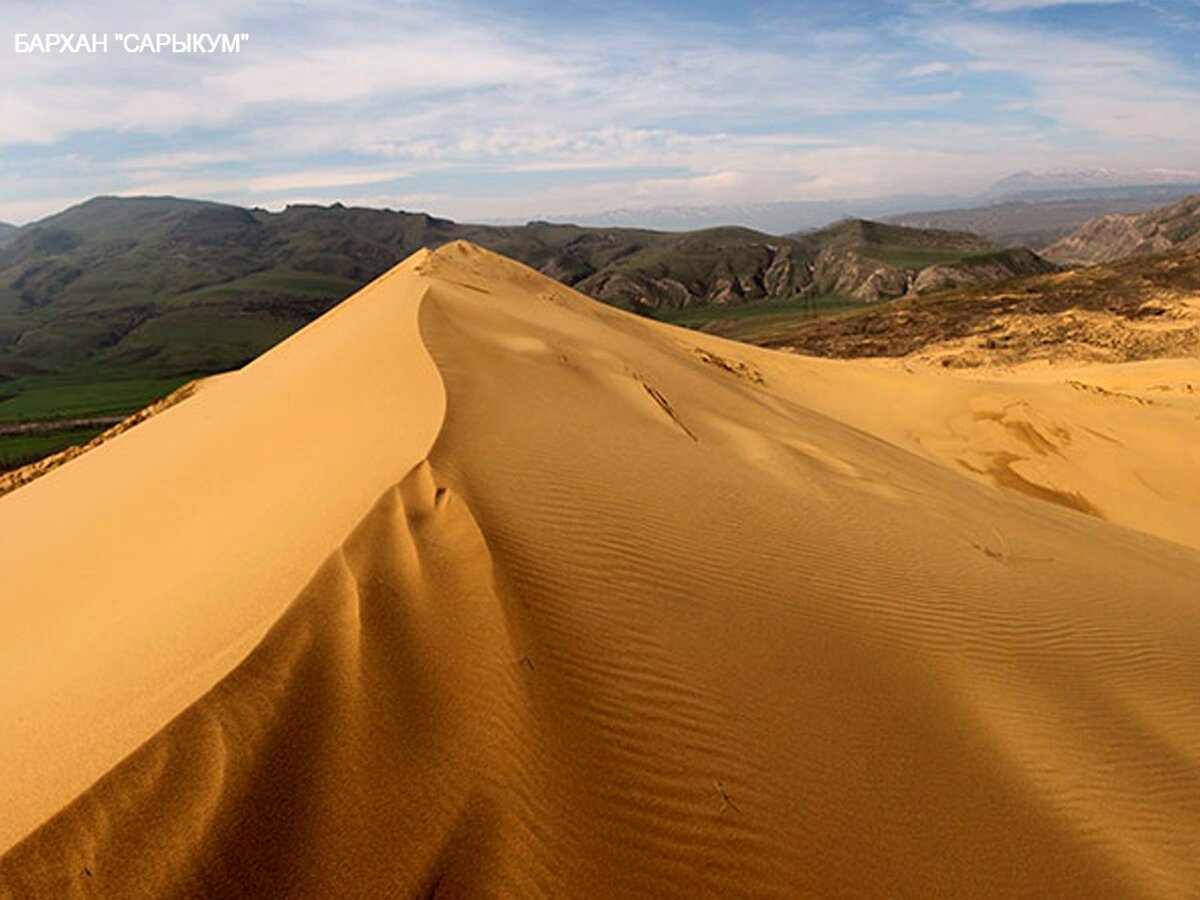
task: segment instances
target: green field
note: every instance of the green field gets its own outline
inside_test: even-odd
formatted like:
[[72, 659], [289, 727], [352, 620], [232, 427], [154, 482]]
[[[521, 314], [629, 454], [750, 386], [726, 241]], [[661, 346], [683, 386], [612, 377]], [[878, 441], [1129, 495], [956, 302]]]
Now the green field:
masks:
[[192, 379], [186, 376], [173, 378], [88, 381], [59, 378], [25, 378], [0, 384], [0, 423], [31, 422], [55, 419], [68, 419], [126, 414], [138, 410]]
[[76, 423], [64, 428], [53, 428], [54, 420], [68, 422], [90, 418], [124, 416], [140, 409], [173, 391], [192, 378], [186, 377], [97, 381], [64, 380], [60, 377], [17, 380], [0, 385], [0, 425], [31, 422], [50, 423], [48, 428], [35, 433], [0, 434], [0, 472], [26, 464], [71, 446], [84, 443], [106, 429], [105, 423], [83, 427]]
[[103, 428], [87, 428], [85, 429], [71, 429], [26, 435], [8, 435], [0, 436], [0, 473], [31, 463], [71, 446], [84, 444], [103, 431]]
[[873, 305], [842, 297], [825, 296], [821, 297], [755, 301], [748, 303], [717, 306], [695, 307], [666, 311], [656, 316], [660, 320], [736, 340], [752, 343], [768, 340], [786, 332], [797, 324], [826, 316], [851, 310], [863, 309]]
[[283, 269], [274, 269], [264, 272], [253, 273], [244, 277], [203, 287], [189, 293], [192, 298], [217, 293], [269, 292], [322, 298], [347, 296], [361, 286], [358, 282], [344, 277], [311, 272], [290, 271]]

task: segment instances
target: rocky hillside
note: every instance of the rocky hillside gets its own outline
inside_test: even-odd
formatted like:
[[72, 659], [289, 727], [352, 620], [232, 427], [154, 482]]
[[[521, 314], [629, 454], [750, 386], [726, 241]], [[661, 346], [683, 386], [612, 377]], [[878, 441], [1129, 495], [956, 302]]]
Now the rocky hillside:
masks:
[[791, 323], [759, 343], [813, 355], [841, 357], [906, 357], [956, 367], [1019, 363], [1039, 359], [1062, 361], [1072, 359], [1116, 362], [1200, 354], [1200, 252], [1176, 251], [1158, 256], [1136, 257], [1119, 262], [1008, 281], [1001, 286], [980, 287], [917, 298], [911, 297], [838, 316]]
[[1046, 247], [1042, 254], [1047, 258], [1066, 265], [1088, 265], [1113, 261], [1129, 257], [1151, 255], [1175, 249], [1186, 250], [1200, 249], [1200, 194], [1195, 194], [1168, 206], [1141, 214], [1109, 215], [1087, 222], [1077, 230]]
[[[576, 288], [599, 299], [628, 308], [656, 308], [738, 303], [767, 298], [833, 296], [869, 303], [892, 297], [984, 283], [1025, 274], [1053, 271], [1056, 267], [1024, 248], [1003, 249], [972, 233], [913, 229], [852, 218], [816, 232], [773, 238], [735, 227], [667, 236], [619, 259], [574, 284]], [[542, 269], [557, 277], [554, 267]]]

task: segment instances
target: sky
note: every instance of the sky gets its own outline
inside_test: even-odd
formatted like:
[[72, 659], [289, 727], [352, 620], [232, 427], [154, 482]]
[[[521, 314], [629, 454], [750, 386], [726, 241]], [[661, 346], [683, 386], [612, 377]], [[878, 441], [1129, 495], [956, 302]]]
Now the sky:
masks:
[[[908, 194], [973, 195], [1009, 173], [1106, 168], [1163, 179], [1200, 180], [1200, 0], [846, 0], [842, 2], [674, 0], [520, 0], [505, 4], [456, 0], [202, 0], [106, 2], [7, 0], [0, 8], [0, 220], [21, 224], [98, 194], [172, 194], [276, 209], [293, 202], [332, 202], [424, 211], [461, 220], [492, 221], [579, 217], [617, 209], [826, 200]], [[112, 36], [149, 34], [249, 34], [236, 53], [129, 53]], [[19, 34], [108, 34], [109, 52], [17, 53]]]

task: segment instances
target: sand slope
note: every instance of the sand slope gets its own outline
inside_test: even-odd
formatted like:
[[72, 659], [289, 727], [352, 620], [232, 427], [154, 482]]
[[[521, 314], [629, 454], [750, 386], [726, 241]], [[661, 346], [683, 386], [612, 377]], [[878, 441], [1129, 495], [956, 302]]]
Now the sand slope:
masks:
[[0, 897], [1192, 897], [1200, 880], [1200, 559], [1195, 481], [1153, 482], [1156, 467], [1195, 436], [1186, 388], [1167, 410], [1051, 379], [982, 382], [762, 352], [623, 315], [470, 245], [456, 244], [411, 260], [243, 371], [203, 384], [195, 396], [0, 500], [0, 715], [0, 848]]
[[423, 457], [438, 432], [444, 399], [440, 380], [415, 330], [423, 283], [401, 267], [241, 372], [209, 380], [189, 399], [9, 495], [0, 504], [0, 722], [0, 770], [6, 780], [0, 815], [0, 846], [8, 846], [89, 785], [208, 689], [252, 648], [385, 489]]

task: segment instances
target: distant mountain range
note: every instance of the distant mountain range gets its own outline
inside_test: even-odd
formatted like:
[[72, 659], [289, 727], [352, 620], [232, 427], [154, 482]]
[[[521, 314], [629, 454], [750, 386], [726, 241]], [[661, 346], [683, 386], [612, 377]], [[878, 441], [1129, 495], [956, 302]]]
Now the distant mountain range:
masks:
[[1156, 169], [1136, 170], [1096, 167], [1036, 173], [1027, 171], [1015, 173], [995, 182], [985, 193], [1005, 199], [1016, 199], [1022, 195], [1137, 190], [1145, 188], [1173, 188], [1182, 185], [1200, 184], [1200, 172], [1181, 170]]
[[1045, 193], [1027, 196], [1025, 200], [1012, 200], [967, 208], [917, 212], [887, 217], [884, 221], [913, 228], [937, 228], [970, 231], [984, 236], [1003, 246], [1025, 246], [1037, 249], [1048, 246], [1093, 219], [1107, 215], [1141, 213], [1150, 208], [1173, 202], [1200, 189], [1199, 184], [1080, 191], [1084, 196], [1072, 198]]
[[907, 226], [973, 230], [1006, 246], [1026, 245], [1036, 248], [1052, 242], [1093, 217], [1113, 213], [1140, 211], [1171, 202], [1200, 189], [1200, 173], [1159, 170], [1134, 171], [1107, 169], [1086, 169], [1068, 172], [1018, 173], [1000, 179], [979, 195], [899, 195], [831, 201], [788, 201], [752, 204], [685, 205], [616, 210], [547, 218], [560, 222], [568, 221], [593, 227], [635, 227], [674, 231], [685, 231], [735, 224], [775, 235], [822, 227], [842, 218], [878, 219]]
[[816, 229], [845, 218], [877, 219], [899, 213], [961, 206], [970, 201], [953, 195], [895, 195], [875, 198], [821, 201], [792, 201], [738, 204], [681, 205], [622, 209], [549, 217], [553, 221], [577, 223], [588, 227], [611, 228], [635, 227], [678, 232], [733, 225], [751, 228], [768, 234], [781, 235], [808, 229]]
[[18, 230], [17, 227], [7, 223], [0, 222], [0, 245], [3, 245], [9, 237], [13, 235]]
[[1173, 250], [1200, 250], [1200, 192], [1171, 205], [1142, 214], [1108, 215], [1089, 221], [1077, 230], [1050, 245], [1045, 251], [1047, 256], [1064, 264], [1081, 265], [1109, 262], [1130, 257], [1151, 255]]
[[278, 213], [186, 199], [101, 197], [17, 230], [0, 250], [0, 379], [69, 372], [80, 377], [155, 377], [222, 370], [242, 364], [422, 246], [435, 247], [459, 237], [517, 259], [607, 303], [646, 313], [703, 305], [737, 305], [766, 299], [835, 296], [863, 302], [1053, 269], [1053, 265], [1025, 249], [1001, 249], [979, 236], [947, 231], [925, 231], [854, 220], [788, 239], [739, 228], [722, 228], [682, 234], [533, 223], [522, 226], [469, 225], [416, 213], [345, 207], [292, 206]]

